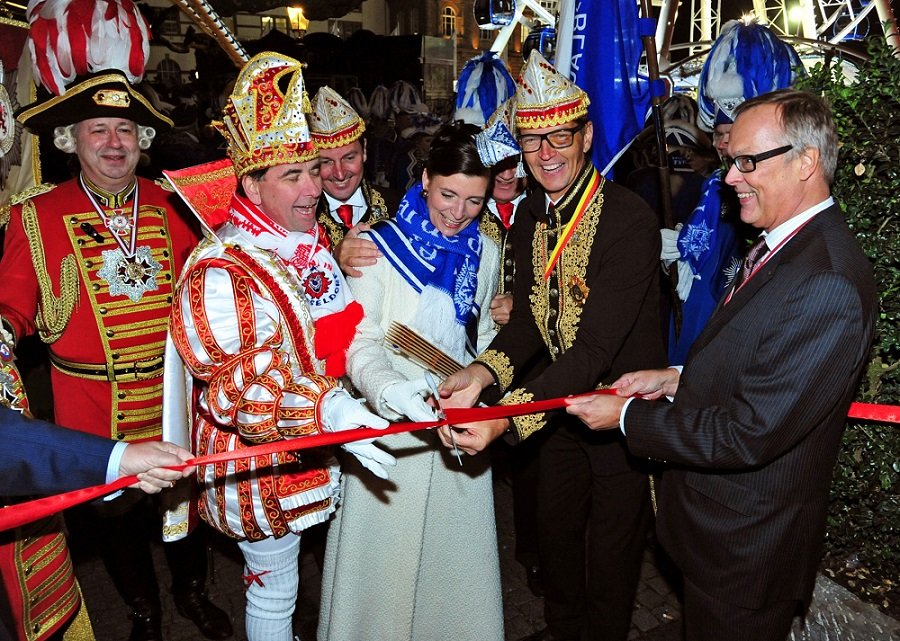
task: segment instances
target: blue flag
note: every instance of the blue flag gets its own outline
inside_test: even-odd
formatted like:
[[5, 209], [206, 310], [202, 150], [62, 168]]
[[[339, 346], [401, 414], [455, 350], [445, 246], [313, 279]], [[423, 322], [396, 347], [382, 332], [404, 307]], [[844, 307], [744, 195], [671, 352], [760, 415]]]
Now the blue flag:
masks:
[[593, 161], [603, 175], [613, 179], [611, 168], [615, 161], [644, 127], [651, 100], [650, 84], [647, 78], [637, 78], [642, 49], [638, 8], [635, 0], [576, 0], [572, 38], [570, 79], [587, 93], [590, 99], [589, 116], [593, 123]]

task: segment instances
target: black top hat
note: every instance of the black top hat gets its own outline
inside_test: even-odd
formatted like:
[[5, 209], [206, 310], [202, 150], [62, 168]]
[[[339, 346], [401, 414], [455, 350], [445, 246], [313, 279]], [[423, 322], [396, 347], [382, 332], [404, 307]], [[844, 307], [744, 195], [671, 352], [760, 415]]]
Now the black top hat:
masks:
[[56, 127], [67, 126], [87, 119], [109, 117], [131, 120], [140, 125], [153, 127], [160, 131], [173, 127], [173, 121], [154, 108], [148, 99], [132, 85], [120, 70], [108, 69], [78, 78], [61, 96], [49, 95], [16, 111], [15, 116], [21, 124], [36, 132], [51, 131]]

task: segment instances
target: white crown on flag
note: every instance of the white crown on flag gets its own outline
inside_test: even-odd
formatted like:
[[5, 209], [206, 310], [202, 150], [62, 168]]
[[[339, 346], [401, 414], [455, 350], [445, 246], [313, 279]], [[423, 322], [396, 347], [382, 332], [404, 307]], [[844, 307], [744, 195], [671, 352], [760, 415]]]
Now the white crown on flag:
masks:
[[537, 129], [567, 123], [587, 115], [589, 99], [585, 92], [559, 73], [536, 49], [531, 54], [519, 80], [516, 94], [517, 104], [515, 119], [516, 125], [519, 129]]

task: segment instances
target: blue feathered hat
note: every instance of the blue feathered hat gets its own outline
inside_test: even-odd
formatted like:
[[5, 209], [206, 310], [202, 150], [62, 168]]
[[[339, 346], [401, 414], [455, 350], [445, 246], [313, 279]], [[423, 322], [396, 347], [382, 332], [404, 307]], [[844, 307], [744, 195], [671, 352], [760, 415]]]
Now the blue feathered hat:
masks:
[[458, 79], [455, 107], [454, 120], [460, 120], [483, 127], [493, 113], [509, 98], [515, 94], [516, 88], [515, 83], [505, 64], [494, 51], [488, 51], [469, 60], [465, 65]]
[[703, 128], [711, 130], [718, 124], [729, 124], [733, 122], [734, 109], [743, 102], [762, 94], [791, 86], [799, 73], [803, 74], [801, 61], [793, 47], [779, 39], [770, 29], [754, 21], [749, 23], [733, 20], [724, 25], [719, 36], [713, 44], [700, 74], [698, 103], [700, 108], [699, 121]]

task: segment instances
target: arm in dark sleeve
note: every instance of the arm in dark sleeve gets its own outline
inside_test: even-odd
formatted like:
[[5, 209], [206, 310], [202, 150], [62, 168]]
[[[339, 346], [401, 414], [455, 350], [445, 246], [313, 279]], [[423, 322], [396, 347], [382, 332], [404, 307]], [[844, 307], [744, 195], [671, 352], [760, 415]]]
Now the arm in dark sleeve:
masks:
[[52, 494], [104, 483], [110, 455], [116, 442], [82, 432], [63, 428], [42, 421], [26, 418], [19, 412], [0, 406], [0, 439], [3, 449], [2, 463], [0, 463], [0, 495], [17, 496], [32, 494]]

